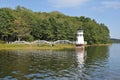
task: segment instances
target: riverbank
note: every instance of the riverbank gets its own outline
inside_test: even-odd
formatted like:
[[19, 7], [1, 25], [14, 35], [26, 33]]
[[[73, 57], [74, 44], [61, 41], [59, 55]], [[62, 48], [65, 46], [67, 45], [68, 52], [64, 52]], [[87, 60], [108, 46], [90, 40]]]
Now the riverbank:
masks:
[[112, 44], [113, 43], [108, 43], [106, 44], [95, 44], [89, 45], [85, 45], [86, 47], [93, 46], [108, 46]]
[[[59, 50], [70, 49], [74, 49], [77, 47], [75, 45], [69, 44], [56, 44], [52, 46], [48, 44], [40, 44], [42, 45], [38, 44], [0, 44], [0, 50], [17, 50], [17, 49], [21, 50], [19, 49], [24, 50], [33, 50], [31, 49], [36, 50], [34, 49], [42, 50]], [[94, 46], [107, 46], [112, 44], [95, 44], [93, 45], [85, 45], [85, 47]]]
[[49, 49], [53, 50], [57, 50], [70, 49], [74, 49], [75, 47], [75, 45], [67, 44], [56, 44], [52, 46], [48, 44], [38, 45], [40, 44], [0, 44], [0, 50], [13, 50], [20, 49], [29, 50], [33, 49], [34, 51], [34, 49], [45, 50], [51, 50]]

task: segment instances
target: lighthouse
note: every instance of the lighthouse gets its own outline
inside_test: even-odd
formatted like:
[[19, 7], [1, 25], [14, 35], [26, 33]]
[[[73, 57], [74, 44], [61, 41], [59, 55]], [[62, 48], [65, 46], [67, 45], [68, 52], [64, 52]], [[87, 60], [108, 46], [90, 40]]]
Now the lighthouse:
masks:
[[82, 28], [81, 28], [77, 30], [77, 35], [76, 46], [83, 46], [84, 44], [84, 38], [83, 33], [84, 35]]

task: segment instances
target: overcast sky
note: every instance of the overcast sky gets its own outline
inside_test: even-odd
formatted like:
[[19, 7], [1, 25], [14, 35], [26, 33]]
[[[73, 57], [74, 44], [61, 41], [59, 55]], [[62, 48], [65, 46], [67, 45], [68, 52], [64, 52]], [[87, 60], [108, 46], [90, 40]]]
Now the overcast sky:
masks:
[[9, 7], [14, 9], [15, 7], [19, 5], [25, 7], [34, 11], [41, 12], [45, 12], [58, 11], [67, 15], [72, 16], [84, 16], [89, 17], [96, 20], [99, 23], [103, 23], [108, 26], [108, 27], [110, 31], [110, 36], [113, 38], [119, 38], [120, 40], [120, 0], [0, 0], [0, 8], [5, 7]]

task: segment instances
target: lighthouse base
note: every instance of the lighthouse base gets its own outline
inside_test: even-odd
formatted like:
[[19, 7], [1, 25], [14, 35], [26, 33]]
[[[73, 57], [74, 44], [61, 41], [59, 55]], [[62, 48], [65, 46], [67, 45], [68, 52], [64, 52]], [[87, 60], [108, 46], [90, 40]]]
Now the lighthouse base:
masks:
[[76, 44], [76, 46], [84, 46], [84, 44]]
[[82, 50], [84, 49], [84, 44], [78, 44], [80, 45], [76, 44], [76, 48]]

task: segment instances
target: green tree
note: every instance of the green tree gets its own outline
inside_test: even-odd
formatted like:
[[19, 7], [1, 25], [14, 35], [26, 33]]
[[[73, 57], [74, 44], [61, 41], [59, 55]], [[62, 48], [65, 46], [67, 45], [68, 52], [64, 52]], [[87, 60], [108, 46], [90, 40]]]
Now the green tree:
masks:
[[5, 41], [9, 41], [7, 42], [12, 41], [12, 38], [11, 38], [13, 35], [14, 28], [13, 27], [13, 22], [15, 18], [15, 14], [14, 16], [12, 9], [8, 8], [1, 8], [0, 11], [0, 39]]
[[74, 17], [65, 15], [57, 11], [51, 12], [50, 13], [44, 12], [34, 12], [31, 10], [24, 7], [18, 6], [17, 6], [15, 10], [8, 8], [0, 8], [0, 40], [6, 41], [9, 42], [9, 41], [22, 40], [30, 41], [35, 40], [46, 40], [50, 41], [61, 40], [68, 40], [75, 41], [76, 39], [76, 33], [78, 28], [82, 27], [84, 30], [85, 42], [86, 40], [88, 44], [94, 44], [107, 43], [110, 41], [109, 30], [108, 28], [105, 24], [101, 23], [97, 23], [95, 20], [88, 17], [83, 16], [79, 17]]

